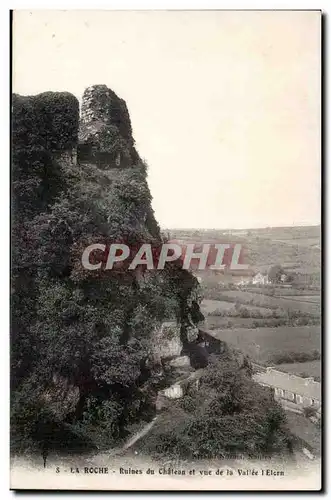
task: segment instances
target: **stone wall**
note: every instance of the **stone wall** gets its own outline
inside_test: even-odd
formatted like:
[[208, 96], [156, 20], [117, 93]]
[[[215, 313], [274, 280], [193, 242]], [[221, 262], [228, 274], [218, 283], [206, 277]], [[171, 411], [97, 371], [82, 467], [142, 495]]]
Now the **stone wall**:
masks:
[[77, 147], [73, 147], [75, 148], [65, 150], [63, 151], [57, 151], [54, 155], [59, 164], [63, 166], [67, 166], [76, 165], [77, 163]]

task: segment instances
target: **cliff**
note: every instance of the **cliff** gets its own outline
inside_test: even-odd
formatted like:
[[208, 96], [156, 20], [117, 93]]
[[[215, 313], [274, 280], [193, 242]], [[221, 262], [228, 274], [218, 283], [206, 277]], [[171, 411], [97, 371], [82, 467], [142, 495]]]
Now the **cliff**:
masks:
[[[31, 97], [13, 96], [13, 143], [12, 166], [13, 191], [12, 328], [11, 338], [12, 388], [12, 428], [22, 443], [34, 441], [40, 420], [68, 426], [73, 434], [83, 435], [89, 441], [106, 444], [125, 436], [129, 425], [154, 411], [153, 404], [157, 386], [162, 345], [169, 356], [169, 344], [157, 341], [165, 321], [176, 321], [170, 342], [177, 353], [188, 341], [187, 335], [201, 318], [198, 307], [199, 297], [197, 279], [174, 263], [162, 271], [133, 272], [114, 272], [110, 270], [88, 271], [81, 266], [82, 251], [92, 243], [124, 242], [133, 245], [149, 242], [156, 244], [163, 242], [151, 205], [151, 197], [146, 178], [146, 166], [135, 149], [129, 114], [125, 102], [103, 84], [88, 88], [84, 93], [80, 117], [77, 98], [67, 93], [46, 93]], [[55, 380], [65, 381], [75, 399], [63, 405]]]

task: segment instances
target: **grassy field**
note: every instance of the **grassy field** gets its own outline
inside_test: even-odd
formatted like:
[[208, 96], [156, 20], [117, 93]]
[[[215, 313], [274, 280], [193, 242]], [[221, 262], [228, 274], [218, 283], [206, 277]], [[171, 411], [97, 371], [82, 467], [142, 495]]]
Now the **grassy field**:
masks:
[[314, 303], [315, 304], [320, 304], [321, 300], [320, 296], [312, 295], [292, 295], [291, 298], [291, 300], [302, 302]]
[[[204, 299], [201, 304], [201, 309], [204, 314], [211, 314], [216, 311], [220, 310], [224, 311], [235, 310], [235, 302], [224, 301], [220, 300], [208, 299]], [[250, 305], [245, 306], [246, 309], [251, 310], [263, 312], [265, 313], [268, 309], [264, 307], [258, 307]], [[273, 310], [269, 309], [270, 313]]]
[[266, 364], [272, 355], [295, 352], [310, 352], [315, 349], [320, 350], [321, 332], [319, 326], [303, 326], [300, 327], [259, 328], [255, 329], [241, 328], [220, 330], [216, 329], [212, 331], [216, 337], [226, 342], [230, 345], [238, 349], [245, 354], [249, 355], [254, 361]]
[[252, 318], [246, 318], [234, 316], [227, 316], [207, 315], [206, 318], [206, 326], [208, 329], [231, 328], [247, 328], [249, 329], [265, 327], [271, 328], [276, 326], [279, 321], [279, 320], [272, 318], [268, 319]]
[[251, 292], [239, 290], [226, 290], [219, 293], [222, 300], [226, 300], [225, 297], [229, 297], [231, 299], [236, 299], [240, 303], [244, 304], [248, 302], [252, 305], [272, 309], [279, 308], [287, 310], [303, 312], [316, 315], [320, 313], [320, 306], [318, 301], [307, 302], [307, 301], [289, 298], [277, 297], [272, 297], [268, 295], [258, 294]]
[[315, 360], [301, 363], [289, 363], [277, 365], [277, 369], [300, 376], [304, 375], [316, 378], [320, 378], [321, 374], [321, 360]]
[[233, 309], [234, 307], [234, 303], [225, 301], [209, 299], [204, 299], [201, 304], [201, 311], [205, 314], [210, 314], [218, 310], [228, 311]]

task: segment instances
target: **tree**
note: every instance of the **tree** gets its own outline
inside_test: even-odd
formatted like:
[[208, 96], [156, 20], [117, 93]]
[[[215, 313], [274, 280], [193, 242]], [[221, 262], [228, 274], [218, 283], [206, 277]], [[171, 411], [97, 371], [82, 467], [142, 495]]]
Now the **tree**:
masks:
[[269, 278], [273, 283], [277, 283], [281, 281], [281, 277], [284, 272], [283, 268], [278, 264], [271, 267], [268, 274]]
[[210, 364], [202, 376], [198, 388], [192, 386], [184, 397], [178, 402], [174, 402], [169, 409], [154, 427], [150, 434], [142, 441], [141, 446], [144, 451], [157, 455], [166, 455], [175, 458], [207, 458], [222, 457], [232, 454], [243, 454], [249, 457], [282, 453], [290, 453], [292, 444], [289, 432], [286, 426], [286, 419], [284, 411], [274, 399], [270, 390], [260, 386], [251, 379], [249, 370], [241, 369], [239, 364], [232, 354], [228, 359], [217, 358]]
[[[82, 251], [93, 242], [122, 242], [132, 246], [144, 243], [161, 244], [162, 240], [151, 206], [151, 197], [146, 179], [146, 166], [135, 151], [126, 106], [115, 94], [102, 88], [103, 97], [111, 94], [110, 111], [112, 122], [103, 127], [102, 141], [98, 145], [102, 152], [120, 152], [126, 160], [126, 168], [118, 168], [115, 181], [96, 161], [94, 153], [76, 165], [58, 161], [58, 153], [77, 146], [79, 107], [77, 99], [69, 94], [48, 93], [29, 98], [15, 97], [13, 104], [13, 224], [11, 365], [13, 442], [21, 447], [39, 445], [38, 439], [45, 440], [41, 447], [50, 446], [49, 430], [53, 429], [52, 446], [56, 446], [68, 434], [92, 446], [109, 444], [124, 437], [130, 424], [149, 415], [156, 388], [151, 383], [147, 392], [144, 387], [148, 373], [145, 362], [149, 355], [152, 336], [161, 322], [175, 315], [184, 326], [199, 318], [199, 307], [188, 303], [188, 299], [197, 287], [197, 280], [188, 272], [173, 265], [152, 274], [127, 270], [125, 266], [116, 272], [110, 270], [88, 271], [81, 266]], [[55, 380], [63, 380], [69, 391], [63, 390]], [[107, 141], [107, 126], [110, 133]]]

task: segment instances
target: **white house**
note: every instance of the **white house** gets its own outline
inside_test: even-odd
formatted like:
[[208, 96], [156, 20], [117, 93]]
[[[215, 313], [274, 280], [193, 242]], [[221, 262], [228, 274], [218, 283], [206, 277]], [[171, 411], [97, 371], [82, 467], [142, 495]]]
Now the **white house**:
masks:
[[267, 285], [271, 283], [269, 279], [268, 275], [264, 275], [260, 272], [259, 272], [253, 277], [252, 282], [252, 284], [257, 285]]
[[258, 373], [253, 376], [254, 380], [261, 385], [269, 387], [274, 391], [275, 398], [284, 406], [290, 409], [301, 411], [306, 407], [312, 407], [318, 411], [321, 406], [321, 384], [310, 377], [306, 378], [301, 377], [288, 373], [281, 372], [271, 367], [268, 367], [265, 372]]

